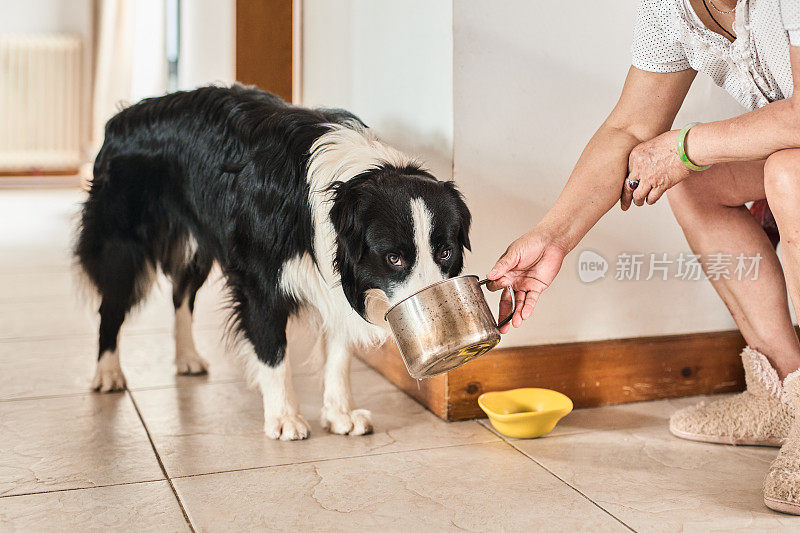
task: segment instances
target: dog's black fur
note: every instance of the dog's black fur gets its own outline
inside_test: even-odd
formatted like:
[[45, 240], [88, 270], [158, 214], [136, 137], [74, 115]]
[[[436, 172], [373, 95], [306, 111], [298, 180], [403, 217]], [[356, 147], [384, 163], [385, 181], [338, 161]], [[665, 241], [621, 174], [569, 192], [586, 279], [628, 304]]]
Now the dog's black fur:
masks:
[[[400, 167], [384, 164], [364, 169], [353, 180], [331, 182], [329, 214], [336, 232], [336, 249], [315, 251], [313, 216], [328, 216], [327, 212], [313, 213], [307, 174], [311, 145], [335, 124], [364, 127], [358, 118], [346, 111], [299, 108], [261, 90], [235, 85], [231, 87], [209, 87], [148, 99], [121, 111], [106, 126], [105, 141], [97, 157], [89, 197], [84, 206], [75, 252], [80, 265], [101, 296], [99, 355], [116, 349], [118, 332], [127, 312], [146, 295], [152, 272], [159, 267], [174, 281], [173, 298], [176, 308], [188, 299], [190, 308], [214, 261], [220, 263], [230, 290], [236, 323], [262, 362], [274, 367], [284, 357], [286, 320], [305, 303], [280, 286], [280, 276], [288, 260], [307, 254], [317, 263], [334, 261], [342, 288], [352, 308], [365, 316], [364, 292], [375, 287], [390, 295], [413, 267], [417, 254], [435, 253], [445, 276], [457, 275], [462, 267], [462, 247], [469, 247], [470, 213], [452, 183], [438, 181], [415, 164]], [[409, 200], [422, 197], [433, 216], [431, 243], [435, 250], [415, 250]], [[402, 254], [403, 269], [386, 263], [388, 253]]]

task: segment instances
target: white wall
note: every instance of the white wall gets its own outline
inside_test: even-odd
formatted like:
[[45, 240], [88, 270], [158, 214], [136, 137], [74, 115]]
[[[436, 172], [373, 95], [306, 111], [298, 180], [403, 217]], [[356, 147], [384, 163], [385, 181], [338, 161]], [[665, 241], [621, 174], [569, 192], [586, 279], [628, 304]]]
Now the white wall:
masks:
[[[467, 270], [484, 273], [511, 240], [536, 224], [554, 202], [587, 140], [613, 107], [630, 64], [629, 50], [635, 1], [576, 2], [568, 8], [557, 2], [460, 0], [454, 5], [454, 128], [455, 179], [466, 194], [476, 222], [473, 237], [473, 251]], [[619, 252], [690, 252], [664, 198], [656, 204], [623, 213], [617, 208], [604, 218], [567, 259], [554, 285], [543, 295], [530, 323], [505, 338], [504, 345], [521, 345], [733, 328], [732, 320], [707, 281], [614, 281], [614, 263]], [[742, 112], [738, 104], [700, 75], [676, 123], [713, 120]], [[577, 278], [577, 252], [586, 248], [598, 251], [612, 263], [607, 278], [588, 285]]]
[[181, 21], [179, 81], [179, 88], [188, 89], [212, 83], [231, 84], [235, 78], [235, 0], [182, 0], [181, 5]]
[[384, 138], [398, 148], [420, 156], [440, 179], [450, 179], [452, 170], [452, 5], [450, 0], [336, 0], [304, 0], [303, 5], [303, 42], [302, 105], [340, 107], [353, 111]]
[[88, 38], [91, 31], [91, 24], [92, 4], [91, 0], [0, 0], [0, 33], [68, 33], [79, 34]]
[[[618, 0], [601, 2], [579, 0], [568, 7], [556, 2], [470, 0], [401, 2], [358, 0], [336, 1], [305, 0], [303, 24], [303, 104], [343, 106], [357, 113], [391, 143], [434, 161], [433, 167], [446, 179], [451, 160], [456, 181], [466, 196], [474, 217], [473, 246], [465, 271], [484, 274], [512, 239], [534, 226], [556, 199], [584, 145], [617, 101], [629, 64], [635, 2]], [[541, 300], [532, 320], [505, 338], [506, 346], [665, 334], [733, 328], [733, 321], [707, 281], [614, 281], [615, 257], [621, 252], [689, 253], [689, 249], [664, 199], [655, 206], [608, 214], [566, 260], [560, 276]], [[742, 112], [737, 103], [700, 75], [675, 123], [682, 124], [692, 120], [707, 121]], [[577, 253], [586, 248], [601, 252], [611, 263], [606, 279], [586, 285], [577, 276]]]

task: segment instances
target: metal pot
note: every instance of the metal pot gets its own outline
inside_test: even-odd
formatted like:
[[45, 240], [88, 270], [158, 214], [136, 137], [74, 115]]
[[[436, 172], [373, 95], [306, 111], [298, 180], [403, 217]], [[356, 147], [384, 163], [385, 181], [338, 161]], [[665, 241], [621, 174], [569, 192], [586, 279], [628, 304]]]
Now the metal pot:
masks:
[[479, 280], [478, 276], [465, 275], [444, 280], [428, 286], [394, 305], [385, 314], [410, 375], [417, 379], [428, 378], [451, 370], [484, 354], [500, 342], [499, 328], [509, 322], [516, 308], [513, 291], [509, 286], [514, 310], [497, 324], [481, 289], [489, 280]]

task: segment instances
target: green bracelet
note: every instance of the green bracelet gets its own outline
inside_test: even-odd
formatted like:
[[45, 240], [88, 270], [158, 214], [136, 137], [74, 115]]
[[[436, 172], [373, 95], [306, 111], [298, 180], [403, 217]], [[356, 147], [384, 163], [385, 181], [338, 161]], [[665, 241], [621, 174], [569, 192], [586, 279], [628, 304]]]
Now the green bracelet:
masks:
[[691, 128], [701, 123], [698, 122], [688, 124], [681, 129], [677, 142], [677, 148], [680, 158], [686, 167], [693, 171], [703, 171], [711, 167], [711, 165], [699, 166], [691, 161], [686, 153], [685, 146], [685, 140], [688, 133]]

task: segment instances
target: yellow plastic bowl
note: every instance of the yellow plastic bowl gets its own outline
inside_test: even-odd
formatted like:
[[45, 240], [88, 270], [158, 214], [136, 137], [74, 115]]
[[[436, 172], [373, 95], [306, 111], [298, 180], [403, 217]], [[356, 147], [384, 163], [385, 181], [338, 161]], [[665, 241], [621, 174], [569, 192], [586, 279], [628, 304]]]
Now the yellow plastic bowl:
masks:
[[573, 408], [573, 402], [565, 395], [553, 390], [538, 388], [521, 388], [499, 392], [490, 392], [482, 394], [478, 399], [479, 406], [487, 415], [492, 425], [496, 430], [504, 435], [515, 438], [537, 438], [550, 432], [561, 418], [568, 414]]

